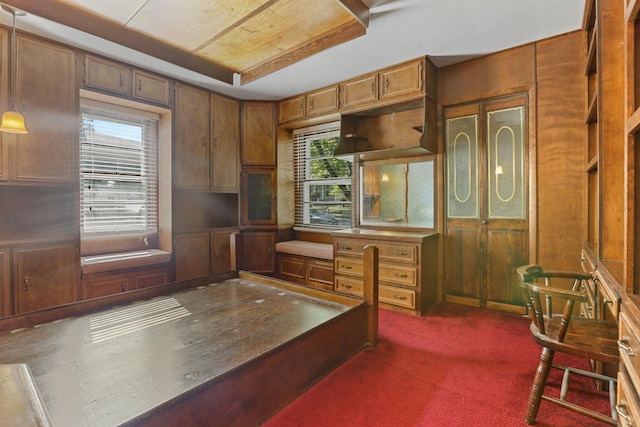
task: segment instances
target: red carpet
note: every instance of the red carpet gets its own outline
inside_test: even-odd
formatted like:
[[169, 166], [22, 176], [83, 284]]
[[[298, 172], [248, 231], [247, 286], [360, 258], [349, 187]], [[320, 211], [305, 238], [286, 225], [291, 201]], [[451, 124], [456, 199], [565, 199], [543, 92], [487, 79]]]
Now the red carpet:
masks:
[[[451, 304], [435, 306], [425, 317], [419, 318], [380, 309], [379, 331], [380, 337], [378, 346], [361, 352], [297, 399], [266, 423], [265, 427], [308, 426], [403, 426], [525, 426], [523, 418], [540, 351], [529, 335], [529, 319], [522, 316]], [[543, 401], [537, 419], [536, 426], [547, 427], [602, 426], [603, 424]], [[573, 375], [568, 399], [583, 404], [604, 413], [608, 413], [608, 394], [594, 391], [589, 381]], [[587, 368], [586, 362], [557, 354], [554, 362]], [[561, 373], [553, 369], [551, 380], [555, 390], [546, 389], [547, 394], [558, 394]]]

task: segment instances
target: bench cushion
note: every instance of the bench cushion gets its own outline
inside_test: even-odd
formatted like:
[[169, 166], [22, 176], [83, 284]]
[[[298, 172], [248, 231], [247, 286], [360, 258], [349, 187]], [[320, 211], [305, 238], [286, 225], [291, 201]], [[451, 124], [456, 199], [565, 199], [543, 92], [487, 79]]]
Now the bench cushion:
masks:
[[323, 243], [296, 240], [279, 242], [276, 245], [276, 252], [285, 253], [309, 257], [329, 260], [333, 260], [333, 245], [329, 243]]
[[164, 263], [171, 261], [171, 253], [169, 252], [157, 249], [151, 249], [147, 250], [143, 250], [108, 254], [87, 256], [81, 258], [81, 266], [83, 274], [88, 274], [143, 266]]

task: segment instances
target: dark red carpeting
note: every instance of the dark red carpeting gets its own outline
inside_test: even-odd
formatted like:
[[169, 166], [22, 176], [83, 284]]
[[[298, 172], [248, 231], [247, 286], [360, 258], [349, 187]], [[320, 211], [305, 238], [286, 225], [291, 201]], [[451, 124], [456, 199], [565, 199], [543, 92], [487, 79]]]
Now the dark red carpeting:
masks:
[[[303, 426], [403, 426], [524, 426], [523, 418], [540, 351], [529, 335], [529, 319], [521, 316], [452, 304], [435, 306], [425, 317], [419, 318], [380, 309], [379, 346], [361, 352], [293, 402], [264, 425], [268, 427]], [[537, 419], [537, 426], [576, 427], [599, 426], [603, 424], [543, 401]], [[594, 391], [588, 380], [572, 376], [572, 390], [567, 397], [606, 414], [609, 408], [607, 393]], [[557, 354], [555, 362], [571, 364], [587, 369], [586, 362]], [[558, 393], [562, 373], [553, 370], [551, 380], [553, 390], [546, 393]]]

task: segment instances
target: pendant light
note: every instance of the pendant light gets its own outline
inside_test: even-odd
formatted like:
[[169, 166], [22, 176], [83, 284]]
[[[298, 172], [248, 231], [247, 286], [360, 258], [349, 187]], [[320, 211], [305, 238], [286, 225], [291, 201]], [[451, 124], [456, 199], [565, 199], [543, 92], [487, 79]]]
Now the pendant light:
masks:
[[0, 132], [19, 134], [27, 134], [24, 117], [17, 109], [16, 104], [17, 80], [17, 54], [16, 29], [15, 20], [16, 16], [23, 16], [27, 15], [24, 11], [2, 4], [2, 9], [11, 14], [13, 18], [12, 35], [12, 48], [11, 53], [12, 57], [11, 66], [12, 66], [11, 75], [12, 88], [11, 89], [11, 109], [6, 111], [2, 115], [2, 120], [0, 126]]

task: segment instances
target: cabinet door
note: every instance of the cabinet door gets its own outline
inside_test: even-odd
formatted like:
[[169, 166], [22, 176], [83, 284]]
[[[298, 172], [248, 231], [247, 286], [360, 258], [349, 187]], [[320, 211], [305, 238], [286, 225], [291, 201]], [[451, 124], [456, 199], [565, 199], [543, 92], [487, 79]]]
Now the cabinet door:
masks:
[[320, 288], [328, 290], [333, 290], [334, 284], [334, 271], [332, 262], [309, 259], [306, 264], [306, 270], [307, 284], [312, 287]]
[[86, 290], [88, 299], [115, 294], [127, 291], [130, 287], [129, 282], [129, 278], [127, 274], [115, 274], [104, 277], [100, 276], [96, 278], [91, 278], [86, 280]]
[[242, 171], [241, 208], [241, 220], [243, 225], [276, 225], [277, 218], [276, 217], [277, 208], [276, 193], [276, 172], [275, 168], [248, 168]]
[[0, 317], [11, 315], [11, 303], [10, 280], [9, 249], [0, 249]]
[[423, 88], [424, 84], [423, 72], [424, 68], [423, 61], [416, 61], [407, 63], [385, 70], [380, 73], [380, 99], [392, 98], [405, 95], [420, 94]]
[[208, 190], [210, 186], [209, 165], [209, 128], [210, 110], [209, 93], [204, 90], [177, 83], [175, 99], [175, 126], [174, 130], [175, 150], [174, 154], [175, 174], [175, 183], [177, 187]]
[[242, 269], [258, 273], [271, 274], [275, 272], [275, 253], [276, 233], [268, 231], [257, 231], [253, 232], [242, 232], [243, 250]]
[[231, 271], [231, 252], [230, 237], [231, 233], [211, 233], [211, 274], [217, 274]]
[[171, 268], [167, 266], [165, 267], [160, 267], [142, 270], [133, 274], [132, 281], [135, 289], [139, 289], [147, 287], [155, 286], [171, 282]]
[[85, 59], [85, 86], [102, 90], [121, 95], [130, 95], [131, 91], [131, 70], [127, 65], [108, 60], [103, 58], [87, 55]]
[[14, 249], [14, 282], [15, 310], [16, 314], [22, 313], [70, 303], [76, 301], [77, 297], [78, 268], [79, 262], [76, 249], [76, 244], [70, 243], [44, 247]]
[[139, 70], [133, 69], [133, 97], [139, 99], [153, 102], [165, 105], [168, 105], [169, 101], [169, 82], [166, 78]]
[[304, 258], [294, 256], [292, 255], [282, 254], [278, 256], [278, 271], [282, 277], [282, 278], [296, 282], [304, 282], [305, 276], [305, 262]]
[[378, 100], [378, 73], [368, 75], [359, 77], [345, 82], [341, 84], [342, 100], [342, 108], [348, 108]]
[[305, 117], [305, 95], [301, 95], [283, 100], [278, 103], [279, 113], [278, 119], [280, 124], [286, 122], [293, 120], [301, 119]]
[[338, 86], [331, 86], [331, 87], [320, 89], [307, 94], [306, 111], [307, 117], [326, 115], [338, 112], [339, 107]]
[[211, 94], [211, 124], [212, 138], [211, 161], [211, 189], [218, 191], [238, 191], [239, 183], [239, 157], [240, 135], [240, 114], [239, 103], [232, 99], [213, 94]]
[[241, 160], [243, 165], [270, 165], [275, 166], [276, 162], [275, 105], [277, 104], [270, 102], [260, 102], [246, 101], [243, 105], [242, 128], [243, 128], [242, 135]]
[[77, 163], [78, 119], [77, 92], [75, 78], [75, 52], [58, 45], [50, 44], [38, 39], [33, 39], [18, 35], [17, 42], [19, 53], [16, 102], [17, 108], [24, 113], [28, 134], [24, 135], [12, 135], [14, 142], [12, 153], [13, 163], [12, 175], [14, 179], [24, 181], [44, 181], [73, 182], [77, 180]]
[[192, 234], [176, 235], [175, 240], [175, 272], [177, 281], [192, 279], [200, 277], [208, 276], [210, 271], [210, 258], [209, 233], [198, 233]]

